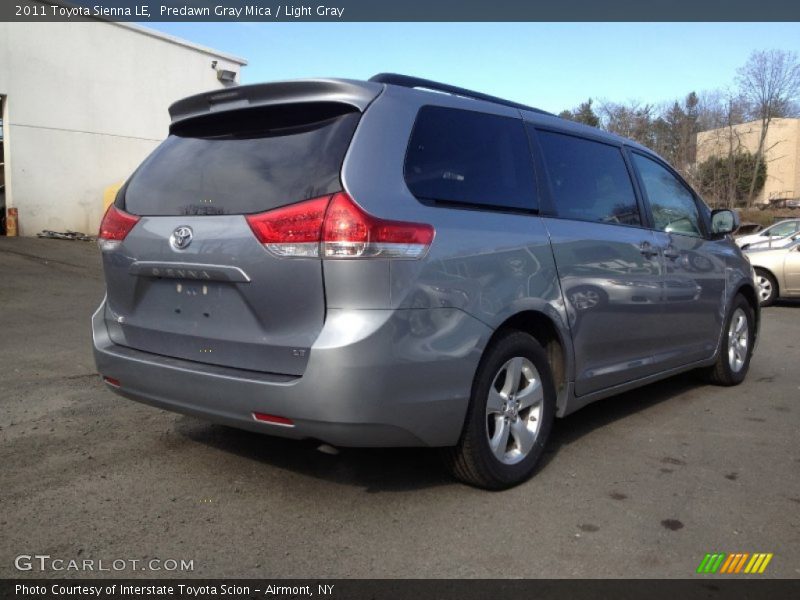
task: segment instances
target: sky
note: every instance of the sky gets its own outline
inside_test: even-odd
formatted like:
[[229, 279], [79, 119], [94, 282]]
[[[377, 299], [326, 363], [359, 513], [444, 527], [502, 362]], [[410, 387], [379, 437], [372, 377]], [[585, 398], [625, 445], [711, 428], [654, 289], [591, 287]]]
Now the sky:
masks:
[[752, 50], [776, 48], [800, 53], [800, 23], [148, 23], [143, 25], [249, 60], [242, 72], [241, 84], [307, 77], [340, 77], [365, 79], [379, 72], [394, 72], [422, 77], [469, 88], [554, 112], [573, 107], [590, 97], [600, 101], [663, 103], [696, 92], [734, 86], [737, 68], [744, 64]]

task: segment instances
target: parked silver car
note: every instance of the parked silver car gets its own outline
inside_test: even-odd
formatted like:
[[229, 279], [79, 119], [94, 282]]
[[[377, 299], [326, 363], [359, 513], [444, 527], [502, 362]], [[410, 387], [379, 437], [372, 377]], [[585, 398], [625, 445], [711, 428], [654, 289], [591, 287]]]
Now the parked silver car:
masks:
[[779, 298], [800, 297], [800, 240], [796, 240], [788, 246], [774, 249], [762, 250], [751, 249], [747, 251], [747, 255], [754, 268], [760, 301], [762, 306], [768, 306], [772, 304]]
[[439, 446], [456, 478], [494, 490], [519, 483], [534, 473], [554, 421], [594, 401], [685, 371], [701, 368], [714, 383], [734, 386], [745, 378], [758, 331], [759, 305], [751, 267], [729, 237], [738, 220], [730, 210], [710, 211], [678, 174], [653, 152], [633, 142], [513, 102], [430, 81], [385, 73], [366, 81], [319, 79], [244, 86], [193, 96], [171, 106], [171, 134], [126, 182], [102, 223], [99, 237], [108, 294], [92, 319], [96, 365], [110, 389], [128, 398], [249, 430], [343, 446]]

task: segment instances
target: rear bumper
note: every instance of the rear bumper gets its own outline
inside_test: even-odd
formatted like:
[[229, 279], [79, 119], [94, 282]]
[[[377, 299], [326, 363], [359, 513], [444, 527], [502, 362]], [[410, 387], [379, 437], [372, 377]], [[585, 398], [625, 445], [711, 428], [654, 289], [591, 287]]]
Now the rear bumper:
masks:
[[[162, 408], [245, 429], [295, 439], [311, 438], [340, 446], [382, 447], [397, 446], [447, 446], [456, 444], [463, 424], [474, 374], [483, 348], [492, 332], [486, 325], [458, 309], [360, 310], [329, 310], [323, 330], [311, 350], [306, 372], [298, 377], [217, 367], [143, 352], [112, 343], [105, 323], [105, 301], [92, 317], [95, 362], [101, 375], [120, 381], [120, 386], [108, 386], [122, 396]], [[293, 427], [254, 420], [254, 411], [292, 419]]]

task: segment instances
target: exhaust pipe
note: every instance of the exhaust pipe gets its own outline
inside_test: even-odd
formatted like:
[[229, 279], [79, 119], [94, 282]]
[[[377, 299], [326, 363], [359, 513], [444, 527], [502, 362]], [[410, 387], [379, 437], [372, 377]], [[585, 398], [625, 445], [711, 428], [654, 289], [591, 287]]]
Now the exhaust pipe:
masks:
[[325, 443], [318, 445], [317, 450], [322, 453], [330, 455], [338, 455], [340, 451], [335, 447]]

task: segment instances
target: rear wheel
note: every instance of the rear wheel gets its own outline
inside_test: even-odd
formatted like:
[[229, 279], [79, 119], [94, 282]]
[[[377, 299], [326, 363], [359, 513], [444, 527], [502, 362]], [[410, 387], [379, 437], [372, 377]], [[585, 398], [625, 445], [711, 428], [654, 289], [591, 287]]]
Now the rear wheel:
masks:
[[721, 347], [715, 365], [707, 370], [705, 374], [708, 381], [717, 385], [730, 386], [739, 384], [744, 380], [748, 371], [755, 337], [753, 309], [743, 296], [737, 295], [732, 306], [726, 322]]
[[485, 354], [478, 369], [463, 432], [458, 445], [445, 451], [446, 461], [455, 478], [471, 485], [488, 489], [503, 489], [522, 482], [531, 476], [543, 452], [555, 415], [555, 391], [550, 368], [544, 349], [532, 336], [518, 331], [512, 331], [495, 340]]
[[760, 304], [765, 307], [773, 304], [777, 298], [778, 294], [778, 285], [773, 275], [767, 271], [760, 269], [756, 269], [756, 281], [758, 288], [758, 295]]

